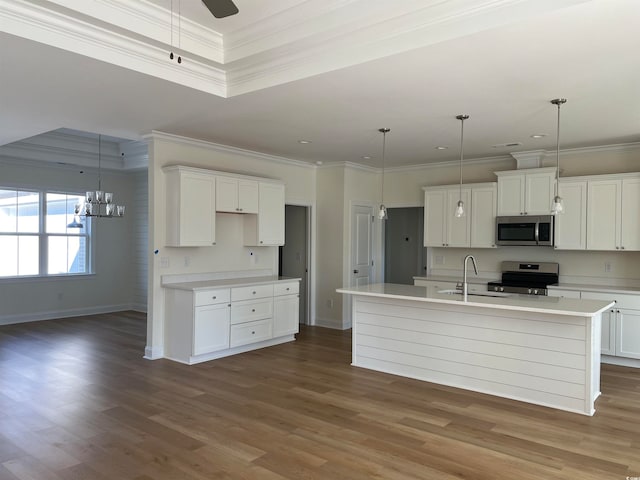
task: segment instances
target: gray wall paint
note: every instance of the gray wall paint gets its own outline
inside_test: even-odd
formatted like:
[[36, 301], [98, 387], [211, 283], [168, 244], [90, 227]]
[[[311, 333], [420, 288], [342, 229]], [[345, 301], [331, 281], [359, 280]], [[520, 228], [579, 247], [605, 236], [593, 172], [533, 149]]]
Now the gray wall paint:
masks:
[[[137, 270], [143, 268], [144, 258], [140, 262], [133, 238], [134, 215], [129, 213], [122, 219], [98, 219], [94, 223], [94, 255], [95, 274], [75, 277], [52, 277], [9, 279], [0, 279], [0, 324], [41, 320], [103, 312], [124, 310], [132, 308], [135, 279], [146, 274]], [[0, 185], [19, 188], [44, 188], [81, 192], [97, 189], [97, 172], [92, 169], [72, 167], [46, 163], [41, 164], [25, 163], [15, 159], [0, 156]], [[133, 192], [137, 192], [138, 197], [146, 195], [146, 190], [140, 192], [134, 175], [130, 173], [115, 173], [102, 171], [102, 185], [104, 190], [113, 192], [117, 202], [125, 204], [130, 213], [134, 202]]]
[[280, 255], [281, 275], [291, 277], [298, 277], [302, 278], [300, 285], [300, 314], [299, 312], [300, 323], [309, 323], [306, 317], [307, 279], [306, 269], [307, 265], [307, 218], [308, 208], [303, 206], [285, 205], [285, 245], [280, 248]]

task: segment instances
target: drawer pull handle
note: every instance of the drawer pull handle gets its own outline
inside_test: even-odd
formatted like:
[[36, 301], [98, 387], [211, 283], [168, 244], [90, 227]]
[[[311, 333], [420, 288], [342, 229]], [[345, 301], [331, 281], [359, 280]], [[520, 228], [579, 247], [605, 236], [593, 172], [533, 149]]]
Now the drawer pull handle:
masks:
[[250, 332], [253, 334], [251, 335], [255, 334], [255, 331]]
[[252, 312], [255, 312], [255, 309], [252, 309]]
[[218, 297], [216, 296], [212, 296], [212, 299], [216, 299]]
[[288, 287], [285, 289], [288, 291], [291, 289]]
[[254, 291], [251, 293], [255, 295], [256, 293], [256, 291]]

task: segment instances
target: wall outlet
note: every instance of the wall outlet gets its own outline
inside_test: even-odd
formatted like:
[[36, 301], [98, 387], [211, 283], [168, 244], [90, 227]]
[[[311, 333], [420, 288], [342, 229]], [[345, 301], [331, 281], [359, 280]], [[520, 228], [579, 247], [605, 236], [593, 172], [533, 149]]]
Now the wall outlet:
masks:
[[160, 267], [163, 268], [169, 268], [170, 264], [169, 258], [167, 257], [161, 257], [160, 260]]
[[607, 262], [604, 265], [604, 269], [605, 273], [608, 273], [612, 271], [612, 267], [611, 263]]
[[249, 252], [250, 258], [250, 264], [253, 265], [257, 264], [258, 260], [258, 256], [255, 252], [251, 251]]

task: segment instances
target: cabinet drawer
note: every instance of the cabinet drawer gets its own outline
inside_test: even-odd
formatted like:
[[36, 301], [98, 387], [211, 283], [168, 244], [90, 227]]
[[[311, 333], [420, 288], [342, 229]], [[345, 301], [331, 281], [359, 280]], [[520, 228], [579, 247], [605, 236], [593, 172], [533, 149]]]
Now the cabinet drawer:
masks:
[[265, 319], [231, 326], [230, 331], [230, 346], [235, 347], [261, 341], [269, 339], [272, 337], [272, 319]]
[[209, 305], [213, 304], [224, 303], [229, 303], [230, 299], [230, 291], [228, 288], [226, 289], [203, 290], [195, 292], [195, 306]]
[[294, 282], [286, 282], [278, 283], [274, 285], [274, 296], [279, 296], [299, 293], [299, 282], [298, 281]]
[[231, 307], [231, 324], [238, 324], [250, 321], [262, 319], [271, 318], [273, 314], [273, 298], [267, 299], [253, 300], [238, 302], [232, 302]]
[[255, 298], [273, 297], [273, 284], [269, 284], [267, 285], [260, 285], [244, 287], [236, 287], [231, 289], [231, 297], [232, 301], [236, 301], [247, 300]]
[[557, 297], [572, 298], [577, 299], [581, 298], [581, 294], [580, 291], [571, 290], [551, 289], [552, 288], [548, 289], [548, 296], [553, 297]]

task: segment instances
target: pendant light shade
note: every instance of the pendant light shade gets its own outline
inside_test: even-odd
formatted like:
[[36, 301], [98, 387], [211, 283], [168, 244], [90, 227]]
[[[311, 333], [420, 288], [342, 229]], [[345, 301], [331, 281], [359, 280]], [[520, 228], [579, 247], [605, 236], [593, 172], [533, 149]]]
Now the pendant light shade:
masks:
[[550, 101], [550, 103], [557, 106], [557, 138], [556, 161], [556, 173], [555, 192], [551, 209], [551, 214], [555, 215], [564, 213], [564, 208], [563, 201], [559, 194], [559, 175], [560, 171], [559, 162], [560, 140], [560, 106], [568, 101], [563, 98], [558, 98]]
[[461, 121], [461, 131], [460, 154], [460, 184], [459, 199], [454, 213], [457, 218], [463, 217], [465, 213], [464, 203], [462, 199], [462, 188], [463, 178], [462, 174], [464, 151], [464, 121], [468, 119], [470, 115], [463, 114], [455, 116], [457, 117], [455, 118]]
[[378, 213], [378, 218], [381, 220], [385, 220], [388, 218], [387, 214], [387, 210], [384, 204], [384, 171], [385, 165], [386, 143], [386, 134], [391, 130], [388, 128], [381, 128], [377, 130], [383, 134], [382, 155], [382, 168], [381, 191], [381, 202]]

